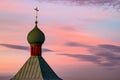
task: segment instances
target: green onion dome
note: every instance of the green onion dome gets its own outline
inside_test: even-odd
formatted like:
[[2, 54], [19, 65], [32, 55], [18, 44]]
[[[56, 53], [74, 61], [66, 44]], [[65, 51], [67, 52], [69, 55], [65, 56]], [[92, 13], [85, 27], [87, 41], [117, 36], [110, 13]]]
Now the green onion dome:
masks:
[[45, 36], [43, 32], [37, 27], [37, 21], [34, 23], [36, 23], [35, 27], [31, 30], [33, 31], [30, 31], [27, 37], [28, 42], [32, 45], [42, 45], [43, 44], [45, 40]]

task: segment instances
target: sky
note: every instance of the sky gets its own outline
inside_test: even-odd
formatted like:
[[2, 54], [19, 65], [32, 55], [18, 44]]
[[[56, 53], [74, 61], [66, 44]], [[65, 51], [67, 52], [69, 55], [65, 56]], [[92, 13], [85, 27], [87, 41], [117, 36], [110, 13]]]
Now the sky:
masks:
[[9, 80], [12, 76], [16, 74], [17, 72], [22, 66], [30, 56], [29, 45], [27, 41], [27, 34], [34, 28], [35, 24], [35, 13], [34, 8], [37, 7], [39, 8], [38, 21], [38, 27], [44, 32], [46, 39], [42, 47], [43, 51], [42, 55], [47, 62], [56, 73], [60, 77], [64, 80], [120, 80], [120, 38], [120, 1], [118, 0], [81, 0], [25, 0], [11, 0], [1, 0], [0, 3], [0, 80]]

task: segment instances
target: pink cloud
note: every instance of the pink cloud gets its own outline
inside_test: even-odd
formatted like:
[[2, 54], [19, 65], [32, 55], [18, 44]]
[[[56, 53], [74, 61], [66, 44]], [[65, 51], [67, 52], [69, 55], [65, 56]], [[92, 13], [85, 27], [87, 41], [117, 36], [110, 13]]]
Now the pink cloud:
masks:
[[30, 11], [29, 5], [28, 7], [27, 4], [24, 3], [24, 2], [16, 0], [14, 1], [9, 0], [5, 0], [0, 3], [0, 8], [1, 12], [9, 13], [10, 12], [14, 13], [25, 14], [26, 12], [26, 8], [28, 12], [29, 11]]
[[114, 42], [113, 42], [99, 38], [92, 37], [87, 35], [85, 35], [84, 31], [82, 32], [83, 31], [79, 32], [75, 31], [73, 27], [73, 32], [71, 27], [70, 30], [67, 28], [58, 27], [54, 27], [54, 29], [51, 27], [45, 27], [43, 31], [45, 31], [46, 39], [45, 44], [43, 46], [50, 48], [52, 48], [50, 49], [57, 51], [54, 53], [68, 53], [70, 54], [75, 53], [79, 53], [80, 51], [80, 54], [85, 54], [83, 53], [88, 54], [89, 54], [88, 50], [86, 48], [80, 47], [68, 47], [64, 46], [65, 43], [70, 42], [82, 43], [83, 44], [94, 46], [101, 44], [108, 44], [119, 45], [118, 43]]

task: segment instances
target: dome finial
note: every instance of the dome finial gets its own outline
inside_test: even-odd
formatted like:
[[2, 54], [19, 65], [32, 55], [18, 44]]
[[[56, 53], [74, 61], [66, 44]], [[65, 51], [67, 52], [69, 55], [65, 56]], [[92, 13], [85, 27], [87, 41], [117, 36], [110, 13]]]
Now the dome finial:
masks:
[[34, 28], [30, 31], [27, 37], [27, 39], [31, 46], [32, 45], [42, 45], [43, 44], [45, 40], [45, 36], [43, 32], [37, 27], [37, 23], [38, 11], [39, 11], [38, 8], [33, 9], [36, 11], [36, 19], [35, 24], [36, 24]]
[[36, 12], [36, 19], [35, 23], [37, 26], [38, 20], [37, 22], [38, 14], [39, 9], [37, 7], [34, 9]]

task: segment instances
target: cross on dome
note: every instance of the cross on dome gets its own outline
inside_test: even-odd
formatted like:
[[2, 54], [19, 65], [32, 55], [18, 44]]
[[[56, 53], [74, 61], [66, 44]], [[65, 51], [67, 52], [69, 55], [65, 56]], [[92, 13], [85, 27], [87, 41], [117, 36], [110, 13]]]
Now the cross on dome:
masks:
[[38, 24], [37, 23], [38, 14], [39, 10], [37, 6], [34, 10], [36, 11], [36, 22], [34, 23]]

